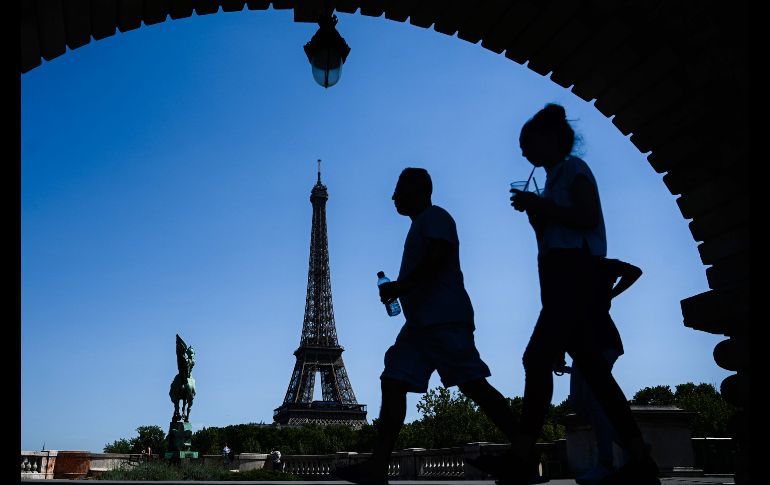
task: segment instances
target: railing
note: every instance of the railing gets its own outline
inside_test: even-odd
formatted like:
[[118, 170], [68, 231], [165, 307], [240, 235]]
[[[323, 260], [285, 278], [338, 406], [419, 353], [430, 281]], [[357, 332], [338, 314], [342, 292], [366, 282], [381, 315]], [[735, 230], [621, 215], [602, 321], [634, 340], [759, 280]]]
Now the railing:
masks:
[[[492, 478], [466, 464], [466, 459], [484, 454], [498, 454], [506, 450], [509, 446], [489, 443], [472, 443], [465, 446], [430, 450], [415, 448], [394, 452], [388, 467], [388, 477], [393, 480], [426, 479], [485, 479]], [[334, 471], [337, 467], [364, 461], [370, 457], [370, 453], [340, 452], [334, 454], [320, 455], [283, 455], [283, 471], [297, 475], [307, 480], [335, 480]], [[46, 452], [23, 452], [21, 454], [22, 478], [52, 478], [56, 451]], [[92, 454], [90, 474], [97, 475], [111, 469], [135, 464], [137, 455], [123, 454]], [[231, 466], [241, 469], [263, 468], [268, 460], [268, 454], [242, 454], [237, 456]], [[202, 455], [199, 460], [203, 462], [221, 462], [221, 455]]]
[[41, 471], [45, 472], [43, 462], [44, 458], [41, 453], [40, 455], [22, 455], [21, 460], [21, 473], [40, 473]]
[[461, 447], [429, 450], [420, 450], [414, 452], [415, 462], [417, 471], [416, 478], [435, 479], [462, 479], [465, 475], [465, 448]]
[[53, 470], [57, 452], [39, 452], [21, 451], [21, 479], [49, 479], [53, 478]]
[[[465, 463], [467, 458], [476, 457], [482, 454], [498, 454], [507, 450], [510, 445], [485, 443], [473, 443], [460, 447], [427, 450], [419, 448], [403, 450], [393, 453], [388, 468], [388, 479], [395, 480], [430, 479], [435, 480], [461, 480], [468, 479], [477, 480], [493, 478]], [[307, 480], [335, 480], [334, 473], [335, 467], [358, 463], [370, 457], [371, 453], [340, 452], [335, 454], [321, 455], [284, 455], [283, 460], [283, 471], [297, 475]], [[547, 471], [546, 462], [542, 462], [540, 470]]]
[[330, 478], [336, 465], [336, 454], [330, 454], [328, 455], [292, 455], [284, 456], [282, 460], [283, 464], [283, 471], [297, 475], [309, 480], [316, 480]]

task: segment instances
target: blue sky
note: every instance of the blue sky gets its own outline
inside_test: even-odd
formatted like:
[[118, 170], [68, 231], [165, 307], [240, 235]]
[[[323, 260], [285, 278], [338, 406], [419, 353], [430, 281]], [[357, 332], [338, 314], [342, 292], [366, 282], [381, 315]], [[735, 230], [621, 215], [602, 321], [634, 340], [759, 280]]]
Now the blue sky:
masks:
[[[293, 23], [291, 10], [227, 13], [165, 22], [94, 42], [21, 75], [21, 449], [82, 449], [96, 451], [118, 438], [134, 436], [136, 426], [152, 424], [167, 428], [173, 409], [167, 391], [176, 371], [174, 340], [177, 332], [196, 349], [197, 396], [190, 416], [194, 428], [269, 421], [286, 393], [300, 336], [305, 299], [312, 209], [309, 200], [319, 157], [329, 196], [327, 215], [334, 311], [344, 359], [358, 402], [368, 404], [370, 420], [379, 412], [381, 359], [404, 321], [388, 317], [376, 294], [376, 271], [396, 276], [409, 220], [395, 213], [390, 197], [400, 170], [407, 166], [426, 167], [434, 179], [434, 201], [455, 217], [461, 244], [461, 264], [476, 316], [478, 349], [493, 372], [490, 382], [508, 397], [523, 394], [522, 355], [540, 308], [534, 237], [525, 219], [509, 206], [507, 183], [527, 177], [531, 168], [518, 149], [518, 130], [546, 102], [562, 103], [584, 141], [581, 152], [598, 181], [608, 236], [608, 255], [635, 263], [646, 272], [636, 285], [613, 303], [613, 314], [627, 350], [615, 366], [615, 376], [628, 397], [645, 386], [691, 382], [719, 383], [729, 374], [713, 362], [712, 349], [722, 338], [685, 328], [679, 301], [709, 289], [695, 244], [672, 196], [638, 150], [591, 104], [521, 65], [463, 40], [386, 19], [340, 14], [338, 29], [352, 48], [338, 85], [326, 90], [315, 84], [302, 47], [316, 30], [315, 24]], [[554, 403], [567, 398], [568, 377], [555, 378]], [[407, 422], [417, 418], [418, 395], [410, 395]], [[534, 175], [541, 184], [546, 174], [539, 168]], [[430, 387], [441, 384], [434, 373]]]

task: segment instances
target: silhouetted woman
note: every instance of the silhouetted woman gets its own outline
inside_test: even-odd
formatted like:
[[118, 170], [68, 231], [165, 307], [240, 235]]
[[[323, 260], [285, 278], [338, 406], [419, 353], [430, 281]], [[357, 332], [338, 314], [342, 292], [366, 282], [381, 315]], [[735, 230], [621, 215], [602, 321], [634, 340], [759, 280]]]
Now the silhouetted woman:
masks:
[[522, 154], [532, 165], [546, 169], [547, 177], [543, 195], [512, 190], [512, 206], [518, 211], [527, 213], [537, 239], [542, 309], [524, 354], [525, 382], [520, 433], [512, 444], [512, 456], [506, 457], [518, 464], [511, 473], [498, 472], [504, 483], [525, 483], [529, 476], [527, 464], [533, 460], [535, 443], [540, 434], [553, 392], [552, 368], [567, 351], [581, 371], [629, 454], [629, 462], [607, 478], [606, 483], [641, 484], [659, 484], [658, 471], [631, 413], [627, 400], [611, 374], [611, 367], [601, 355], [602, 348], [595, 343], [595, 331], [590, 314], [600, 288], [598, 260], [606, 255], [606, 236], [598, 189], [591, 170], [583, 160], [571, 155], [575, 137], [562, 106], [549, 103], [524, 124], [519, 137]]

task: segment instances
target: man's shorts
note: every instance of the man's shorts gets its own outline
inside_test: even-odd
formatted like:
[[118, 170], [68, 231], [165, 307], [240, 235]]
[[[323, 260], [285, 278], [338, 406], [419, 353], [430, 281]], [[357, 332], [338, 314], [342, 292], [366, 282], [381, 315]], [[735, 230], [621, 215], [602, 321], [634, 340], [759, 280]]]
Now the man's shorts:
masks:
[[385, 368], [380, 378], [386, 378], [406, 383], [410, 392], [421, 393], [427, 392], [430, 377], [434, 370], [438, 371], [442, 384], [446, 387], [464, 384], [471, 381], [489, 377], [491, 373], [488, 367], [481, 359], [474, 341], [474, 328], [472, 324], [455, 324], [414, 328], [405, 323], [394, 344], [387, 351], [384, 358]]

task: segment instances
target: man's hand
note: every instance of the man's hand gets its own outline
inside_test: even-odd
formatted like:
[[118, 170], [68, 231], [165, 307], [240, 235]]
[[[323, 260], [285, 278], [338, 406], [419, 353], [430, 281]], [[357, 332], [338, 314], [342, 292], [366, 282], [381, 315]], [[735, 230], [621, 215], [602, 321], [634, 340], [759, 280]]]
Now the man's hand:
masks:
[[386, 304], [392, 301], [400, 296], [402, 292], [402, 288], [398, 281], [391, 281], [393, 282], [384, 283], [379, 286], [379, 293], [381, 302]]

